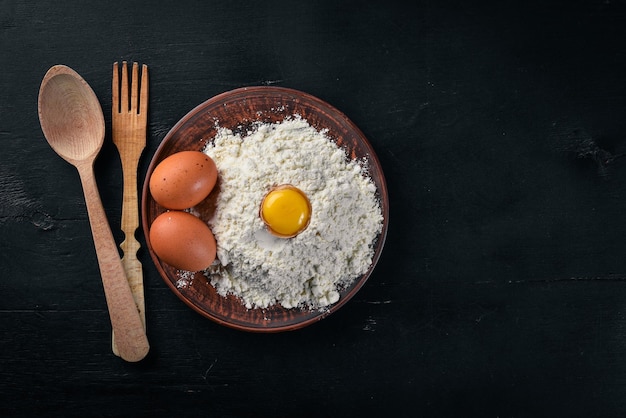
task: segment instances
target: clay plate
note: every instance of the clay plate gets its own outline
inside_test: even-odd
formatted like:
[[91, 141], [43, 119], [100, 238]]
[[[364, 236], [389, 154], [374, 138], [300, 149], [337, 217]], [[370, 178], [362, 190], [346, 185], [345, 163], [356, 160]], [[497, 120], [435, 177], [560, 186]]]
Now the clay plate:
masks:
[[[298, 329], [327, 317], [349, 301], [364, 284], [372, 272], [382, 252], [387, 232], [389, 205], [386, 185], [382, 169], [373, 148], [363, 134], [344, 114], [325, 102], [308, 94], [287, 88], [261, 86], [236, 89], [216, 96], [199, 105], [180, 120], [167, 134], [157, 150], [149, 166], [142, 194], [142, 225], [151, 257], [166, 284], [183, 302], [200, 314], [220, 324], [241, 330], [256, 332], [275, 332]], [[164, 211], [151, 197], [148, 186], [150, 175], [158, 163], [171, 154], [185, 150], [201, 150], [216, 134], [217, 126], [245, 132], [247, 127], [256, 122], [277, 122], [295, 114], [299, 115], [318, 130], [327, 129], [328, 136], [347, 151], [348, 156], [353, 159], [365, 158], [368, 162], [369, 174], [375, 183], [381, 204], [384, 220], [383, 228], [375, 243], [375, 252], [372, 263], [367, 272], [355, 280], [351, 286], [340, 292], [340, 300], [322, 312], [296, 309], [287, 309], [277, 306], [261, 309], [247, 309], [235, 296], [221, 297], [202, 273], [184, 274], [160, 261], [153, 251], [149, 238], [149, 228], [153, 220]], [[206, 220], [211, 204], [205, 202], [197, 207], [200, 217]]]

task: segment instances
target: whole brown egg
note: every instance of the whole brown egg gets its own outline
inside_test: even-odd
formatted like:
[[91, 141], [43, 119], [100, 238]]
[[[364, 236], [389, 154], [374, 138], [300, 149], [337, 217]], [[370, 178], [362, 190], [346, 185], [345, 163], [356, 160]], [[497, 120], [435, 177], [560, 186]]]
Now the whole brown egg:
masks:
[[149, 187], [151, 195], [158, 204], [168, 209], [181, 210], [195, 206], [207, 197], [215, 185], [217, 178], [217, 168], [215, 162], [207, 155], [199, 151], [182, 151], [170, 155], [159, 163], [150, 176]]
[[177, 269], [188, 271], [197, 271], [204, 270], [212, 264], [216, 256], [216, 239], [207, 224], [197, 217], [189, 213], [181, 211], [168, 211], [159, 215], [153, 222], [150, 228], [149, 235], [150, 243], [154, 252], [160, 260]]

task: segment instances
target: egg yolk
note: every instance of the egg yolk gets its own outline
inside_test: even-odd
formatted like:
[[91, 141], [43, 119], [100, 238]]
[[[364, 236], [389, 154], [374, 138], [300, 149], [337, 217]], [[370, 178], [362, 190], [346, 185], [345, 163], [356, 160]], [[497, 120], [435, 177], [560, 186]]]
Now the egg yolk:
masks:
[[311, 214], [311, 208], [308, 199], [304, 193], [295, 187], [288, 185], [276, 187], [266, 195], [262, 203], [260, 213], [263, 220], [273, 234], [285, 238], [293, 237], [306, 228], [309, 222]]

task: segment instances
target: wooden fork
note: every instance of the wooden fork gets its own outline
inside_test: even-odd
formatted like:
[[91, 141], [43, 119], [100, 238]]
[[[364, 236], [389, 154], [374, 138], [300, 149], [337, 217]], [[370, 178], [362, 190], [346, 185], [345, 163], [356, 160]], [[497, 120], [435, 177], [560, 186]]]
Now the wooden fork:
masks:
[[[145, 329], [145, 307], [142, 266], [136, 255], [141, 245], [134, 236], [139, 224], [138, 193], [137, 172], [139, 159], [146, 144], [148, 96], [148, 69], [146, 64], [142, 66], [141, 82], [139, 79], [139, 69], [136, 61], [132, 66], [132, 79], [129, 86], [127, 63], [123, 61], [121, 67], [121, 78], [119, 73], [118, 62], [113, 63], [112, 92], [112, 139], [118, 150], [121, 159], [123, 174], [123, 196], [121, 228], [125, 235], [125, 240], [119, 245], [123, 252], [122, 262], [130, 285], [131, 290]], [[115, 341], [115, 337], [113, 333], [112, 342], [113, 352], [119, 356]]]

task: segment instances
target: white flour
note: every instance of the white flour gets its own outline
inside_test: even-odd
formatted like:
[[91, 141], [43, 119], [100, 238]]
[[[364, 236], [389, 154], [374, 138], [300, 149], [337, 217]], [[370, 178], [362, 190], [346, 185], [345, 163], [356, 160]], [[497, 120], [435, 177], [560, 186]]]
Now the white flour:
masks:
[[[264, 308], [277, 303], [286, 308], [297, 307], [319, 309], [339, 301], [339, 291], [365, 272], [371, 264], [374, 250], [373, 243], [382, 227], [382, 215], [380, 206], [375, 196], [375, 186], [359, 163], [347, 159], [346, 153], [322, 132], [318, 132], [304, 120], [297, 116], [276, 124], [260, 124], [243, 136], [221, 127], [213, 142], [209, 143], [204, 152], [215, 160], [218, 169], [219, 191], [214, 215], [208, 222], [216, 238], [218, 262], [205, 272], [221, 295], [233, 294], [241, 298], [247, 308]], [[282, 239], [270, 235], [259, 215], [259, 208], [263, 198], [273, 185], [291, 184], [302, 190], [309, 198], [312, 209], [311, 221], [307, 229], [294, 238]]]

